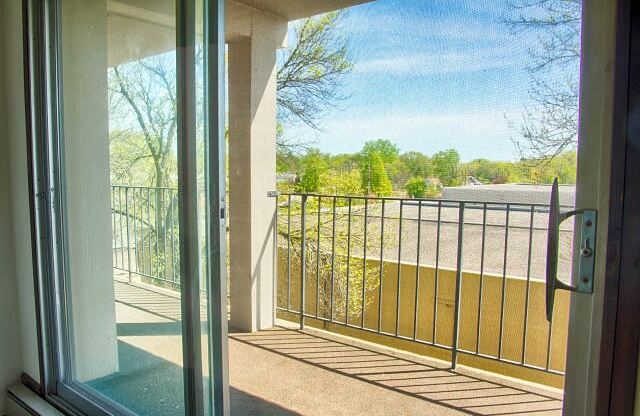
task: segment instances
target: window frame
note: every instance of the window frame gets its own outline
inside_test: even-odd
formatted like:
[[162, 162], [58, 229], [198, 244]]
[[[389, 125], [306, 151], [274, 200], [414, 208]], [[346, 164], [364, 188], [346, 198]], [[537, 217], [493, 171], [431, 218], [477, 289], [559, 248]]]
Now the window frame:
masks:
[[[135, 415], [131, 411], [71, 378], [72, 338], [68, 318], [71, 308], [68, 290], [65, 195], [61, 73], [60, 28], [60, 0], [23, 0], [23, 24], [28, 166], [32, 248], [41, 392], [44, 398], [67, 415]], [[225, 252], [226, 226], [222, 208], [225, 204], [224, 75], [224, 0], [203, 0], [204, 45], [206, 128], [205, 174], [207, 178], [206, 230], [208, 267], [206, 273], [207, 282], [210, 368], [209, 387], [211, 394], [204, 395], [202, 357], [200, 330], [197, 219], [196, 163], [193, 157], [196, 146], [195, 48], [196, 42], [196, 0], [176, 0], [177, 121], [179, 189], [180, 219], [184, 231], [180, 236], [180, 247], [191, 255], [182, 256], [183, 372], [184, 378], [185, 414], [198, 416], [206, 414], [205, 406], [217, 415], [229, 415], [226, 283]]]

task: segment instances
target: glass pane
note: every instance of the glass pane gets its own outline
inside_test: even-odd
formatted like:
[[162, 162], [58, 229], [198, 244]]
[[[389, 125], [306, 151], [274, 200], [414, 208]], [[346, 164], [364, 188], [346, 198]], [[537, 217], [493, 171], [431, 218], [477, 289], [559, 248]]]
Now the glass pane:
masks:
[[64, 165], [67, 239], [70, 371], [68, 382], [79, 382], [134, 412], [143, 415], [184, 415], [183, 346], [180, 286], [181, 282], [177, 161], [177, 94], [175, 1], [126, 0], [117, 2], [102, 1], [62, 0], [61, 5], [61, 33]]
[[206, 16], [203, 0], [196, 0], [196, 37], [195, 54], [196, 76], [195, 88], [196, 104], [196, 135], [197, 157], [197, 184], [198, 206], [197, 205], [200, 279], [200, 304], [202, 365], [204, 402], [204, 414], [212, 414], [211, 404], [210, 365], [211, 350], [209, 351], [210, 342], [209, 341], [210, 327], [207, 298], [209, 288], [207, 284], [208, 258], [208, 246], [207, 233], [209, 228], [206, 215], [207, 193], [207, 187], [208, 181], [206, 165], [206, 153], [208, 149], [207, 138], [206, 108], [207, 98], [205, 61], [204, 33]]

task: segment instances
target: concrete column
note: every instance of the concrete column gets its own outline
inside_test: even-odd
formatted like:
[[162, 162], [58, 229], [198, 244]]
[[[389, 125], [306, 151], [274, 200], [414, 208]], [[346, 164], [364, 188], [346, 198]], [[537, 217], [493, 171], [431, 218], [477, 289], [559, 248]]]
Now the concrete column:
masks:
[[66, 194], [69, 276], [71, 296], [73, 343], [75, 362], [75, 378], [80, 381], [86, 381], [112, 374], [118, 370], [118, 361], [112, 256], [111, 252], [112, 236], [111, 231], [107, 87], [107, 16], [106, 1], [65, 0], [62, 4], [63, 100]]
[[240, 330], [253, 331], [273, 326], [274, 298], [274, 249], [275, 201], [267, 196], [268, 191], [275, 190], [276, 122], [276, 52], [286, 39], [287, 22], [253, 10], [251, 14], [251, 36], [230, 40], [228, 45], [229, 123], [230, 248], [231, 326]]

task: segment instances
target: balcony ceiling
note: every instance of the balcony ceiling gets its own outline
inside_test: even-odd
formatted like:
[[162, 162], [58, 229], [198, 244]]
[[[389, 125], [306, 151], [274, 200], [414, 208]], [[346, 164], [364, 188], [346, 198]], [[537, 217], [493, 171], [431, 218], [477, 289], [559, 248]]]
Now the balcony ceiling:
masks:
[[[108, 32], [109, 55], [108, 62], [110, 67], [145, 57], [169, 51], [175, 48], [175, 0], [107, 0]], [[369, 2], [370, 0], [294, 0], [290, 1], [278, 0], [226, 0], [225, 33], [227, 42], [251, 35], [250, 21], [252, 11], [260, 11], [286, 21], [290, 21]]]
[[373, 1], [371, 0], [296, 0], [292, 1], [274, 0], [227, 0], [226, 3], [240, 3], [286, 19], [290, 21], [336, 10]]

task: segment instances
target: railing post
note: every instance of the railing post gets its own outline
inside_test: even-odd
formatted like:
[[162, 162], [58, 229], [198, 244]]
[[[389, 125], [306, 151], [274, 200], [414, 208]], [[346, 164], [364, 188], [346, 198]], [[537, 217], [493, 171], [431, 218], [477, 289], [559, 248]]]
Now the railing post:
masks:
[[129, 201], [128, 194], [129, 189], [127, 186], [125, 189], [125, 209], [126, 227], [127, 249], [127, 265], [128, 277], [128, 281], [130, 284], [132, 280], [131, 263], [130, 237], [130, 233], [129, 210]]
[[452, 346], [451, 370], [455, 370], [457, 364], [459, 329], [460, 305], [460, 300], [462, 281], [462, 265], [463, 245], [464, 223], [464, 217], [465, 203], [460, 201], [459, 206], [458, 235], [457, 238], [457, 251], [456, 274], [455, 294], [454, 303], [454, 314]]
[[306, 258], [306, 211], [307, 195], [302, 195], [301, 206], [301, 270], [300, 279], [301, 277], [300, 286], [300, 322], [299, 322], [301, 331], [304, 328], [304, 321], [305, 299], [305, 292]]

